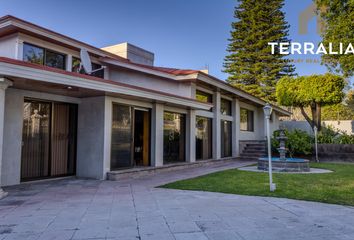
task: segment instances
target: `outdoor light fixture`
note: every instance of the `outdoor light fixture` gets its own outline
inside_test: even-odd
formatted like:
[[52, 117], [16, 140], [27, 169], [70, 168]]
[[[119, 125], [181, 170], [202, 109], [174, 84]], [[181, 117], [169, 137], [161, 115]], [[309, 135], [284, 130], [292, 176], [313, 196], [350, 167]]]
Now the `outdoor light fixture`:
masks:
[[266, 120], [267, 137], [268, 151], [268, 166], [269, 178], [270, 190], [271, 192], [275, 191], [276, 187], [277, 186], [273, 183], [272, 174], [272, 163], [271, 148], [270, 129], [270, 117], [272, 113], [272, 109], [273, 110], [270, 104], [268, 102], [263, 108], [264, 113]]
[[318, 133], [318, 129], [315, 125], [313, 129], [314, 130], [315, 140], [315, 150], [316, 158], [316, 162], [319, 162], [318, 155], [318, 137], [317, 139]]

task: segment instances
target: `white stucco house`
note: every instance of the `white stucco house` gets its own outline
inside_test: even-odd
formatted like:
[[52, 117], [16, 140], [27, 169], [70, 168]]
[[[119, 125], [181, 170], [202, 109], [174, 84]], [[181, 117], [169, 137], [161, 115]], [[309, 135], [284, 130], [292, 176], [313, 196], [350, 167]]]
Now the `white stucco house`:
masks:
[[[265, 136], [263, 111], [264, 101], [230, 85], [202, 71], [158, 67], [154, 66], [154, 54], [150, 52], [127, 43], [101, 48], [95, 47], [12, 16], [0, 17], [0, 174], [1, 186], [15, 185], [25, 181], [50, 177], [73, 175], [86, 178], [105, 179], [109, 171], [143, 166], [157, 167], [165, 165], [211, 159], [216, 160], [240, 156], [240, 145], [246, 141], [264, 140]], [[80, 52], [83, 48], [88, 51], [91, 59], [93, 69], [105, 68], [90, 75], [84, 74], [80, 66]], [[279, 124], [278, 116], [289, 116], [288, 112], [274, 105], [271, 125], [272, 129], [277, 129]]]

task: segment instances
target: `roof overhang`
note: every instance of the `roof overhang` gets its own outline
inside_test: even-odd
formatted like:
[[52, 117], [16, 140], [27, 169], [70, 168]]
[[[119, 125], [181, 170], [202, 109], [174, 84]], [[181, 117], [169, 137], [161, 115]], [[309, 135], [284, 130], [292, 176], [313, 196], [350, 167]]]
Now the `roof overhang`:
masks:
[[33, 81], [50, 83], [51, 84], [59, 84], [72, 87], [83, 88], [96, 91], [99, 91], [110, 94], [117, 94], [125, 96], [134, 97], [141, 99], [149, 99], [155, 102], [160, 102], [168, 105], [201, 110], [209, 110], [212, 106], [211, 104], [200, 102], [194, 99], [175, 95], [157, 91], [111, 81], [76, 73], [68, 72], [61, 70], [11, 59], [0, 57], [0, 75], [11, 79], [11, 77], [27, 79]]
[[[153, 68], [146, 66], [135, 64], [126, 59], [105, 51], [101, 49], [82, 42], [61, 34], [42, 27], [23, 20], [12, 16], [5, 16], [0, 19], [0, 37], [14, 33], [20, 32], [34, 36], [72, 49], [79, 50], [83, 48], [87, 49], [91, 54], [99, 58], [99, 60], [105, 63], [132, 70], [174, 81], [185, 82], [195, 82], [200, 81], [212, 85], [217, 88], [222, 89], [236, 95], [235, 97], [241, 99], [245, 100], [257, 105], [264, 106], [266, 102], [252, 95], [232, 86], [221, 80], [212, 76], [199, 71], [189, 74], [173, 74], [158, 70], [158, 68]], [[291, 113], [273, 104], [273, 109], [281, 115], [290, 116]], [[145, 89], [145, 91], [150, 91], [152, 90]], [[112, 81], [110, 82], [117, 83]]]
[[129, 61], [126, 59], [118, 56], [98, 48], [77, 40], [64, 35], [42, 27], [32, 23], [23, 20], [9, 15], [0, 18], [0, 37], [12, 34], [18, 32], [24, 33], [37, 38], [45, 40], [52, 43], [56, 44], [75, 50], [79, 50], [83, 48], [87, 49], [91, 54], [97, 57], [107, 56], [118, 59], [122, 61]]
[[[236, 95], [239, 99], [248, 101], [256, 104], [260, 106], [264, 106], [268, 103], [267, 102], [248, 93], [232, 86], [224, 81], [218, 79], [202, 72], [199, 72], [197, 78], [200, 81], [214, 86], [218, 88], [226, 91]], [[273, 104], [271, 104], [272, 107], [274, 111], [283, 116], [291, 116], [290, 112], [280, 107]]]

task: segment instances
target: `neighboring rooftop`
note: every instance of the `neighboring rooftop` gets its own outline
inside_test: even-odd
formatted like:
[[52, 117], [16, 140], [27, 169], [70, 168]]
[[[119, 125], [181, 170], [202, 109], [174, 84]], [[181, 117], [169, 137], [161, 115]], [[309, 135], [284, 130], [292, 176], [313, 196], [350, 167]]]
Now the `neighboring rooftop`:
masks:
[[123, 43], [122, 43], [114, 45], [101, 48], [103, 50], [119, 56], [127, 59], [134, 63], [152, 66], [154, 65], [154, 54], [151, 52], [131, 44], [127, 42]]

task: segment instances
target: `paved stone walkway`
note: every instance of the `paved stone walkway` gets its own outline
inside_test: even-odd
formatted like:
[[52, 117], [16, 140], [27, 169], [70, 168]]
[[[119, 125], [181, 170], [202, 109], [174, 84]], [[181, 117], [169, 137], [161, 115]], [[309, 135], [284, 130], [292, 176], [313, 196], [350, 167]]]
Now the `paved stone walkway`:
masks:
[[73, 239], [168, 240], [199, 240], [278, 239], [309, 239], [354, 240], [354, 208], [342, 206], [284, 199], [244, 196], [215, 193], [173, 190], [163, 189], [153, 187], [161, 184], [180, 179], [229, 168], [240, 167], [244, 163], [236, 162], [159, 174], [139, 179], [121, 181], [119, 182], [71, 179], [22, 185], [5, 189], [9, 192], [9, 197], [0, 201], [0, 239], [56, 239], [60, 240]]

